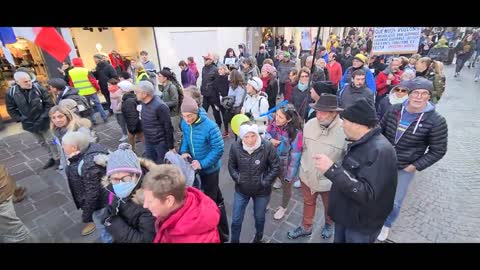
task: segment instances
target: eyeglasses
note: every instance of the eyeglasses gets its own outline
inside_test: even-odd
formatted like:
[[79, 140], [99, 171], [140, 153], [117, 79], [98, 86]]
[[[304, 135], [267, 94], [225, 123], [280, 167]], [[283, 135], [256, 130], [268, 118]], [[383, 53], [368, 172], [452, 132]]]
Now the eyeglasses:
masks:
[[132, 174], [119, 178], [113, 178], [109, 177], [109, 181], [113, 184], [116, 184], [122, 182], [129, 182], [133, 180], [133, 176]]
[[430, 93], [428, 92], [424, 92], [414, 91], [410, 94], [414, 97], [420, 97], [424, 98], [430, 96]]
[[407, 91], [407, 89], [402, 89], [399, 88], [395, 89], [395, 93], [396, 92], [406, 93]]
[[309, 78], [309, 75], [302, 75], [299, 77], [304, 78]]

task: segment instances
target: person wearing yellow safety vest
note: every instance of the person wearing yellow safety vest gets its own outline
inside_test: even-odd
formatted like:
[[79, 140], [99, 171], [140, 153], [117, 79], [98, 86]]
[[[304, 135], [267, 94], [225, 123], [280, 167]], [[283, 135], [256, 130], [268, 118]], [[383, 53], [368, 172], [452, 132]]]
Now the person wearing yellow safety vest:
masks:
[[[107, 123], [107, 115], [100, 102], [97, 92], [100, 88], [98, 82], [90, 71], [86, 68], [84, 68], [83, 62], [81, 58], [73, 58], [72, 61], [74, 68], [68, 71], [69, 79], [69, 85], [79, 90], [79, 95], [84, 96], [90, 103], [93, 101], [96, 109], [100, 114], [102, 119]], [[91, 120], [94, 125], [96, 125], [96, 122], [94, 114], [91, 115]]]

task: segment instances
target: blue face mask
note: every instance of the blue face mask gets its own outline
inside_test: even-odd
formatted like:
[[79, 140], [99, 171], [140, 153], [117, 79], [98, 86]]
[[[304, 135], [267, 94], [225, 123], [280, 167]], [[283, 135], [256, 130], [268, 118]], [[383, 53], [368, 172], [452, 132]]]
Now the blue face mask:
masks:
[[307, 90], [308, 86], [308, 82], [307, 84], [303, 84], [302, 82], [299, 82], [297, 86], [300, 91], [303, 92], [306, 90]]
[[122, 182], [117, 184], [113, 184], [113, 189], [116, 196], [122, 199], [128, 197], [136, 186], [137, 184], [137, 182], [131, 181], [127, 182]]

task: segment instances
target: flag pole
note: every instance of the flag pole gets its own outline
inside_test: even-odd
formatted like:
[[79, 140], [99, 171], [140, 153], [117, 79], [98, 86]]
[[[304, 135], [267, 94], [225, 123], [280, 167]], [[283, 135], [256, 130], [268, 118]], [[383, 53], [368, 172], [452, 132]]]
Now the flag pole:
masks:
[[315, 43], [314, 51], [313, 56], [311, 72], [309, 80], [308, 87], [307, 89], [310, 89], [314, 71], [315, 71], [316, 65], [315, 66], [316, 58], [317, 47], [320, 31], [320, 27], [318, 27]]

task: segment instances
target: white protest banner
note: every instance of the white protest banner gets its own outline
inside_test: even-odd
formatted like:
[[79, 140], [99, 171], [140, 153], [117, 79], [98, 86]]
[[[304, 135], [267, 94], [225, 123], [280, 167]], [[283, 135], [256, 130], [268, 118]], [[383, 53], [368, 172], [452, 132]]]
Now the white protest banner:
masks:
[[405, 54], [416, 53], [418, 50], [419, 42], [421, 34], [421, 27], [374, 27], [373, 46], [372, 51], [374, 55], [387, 54]]

